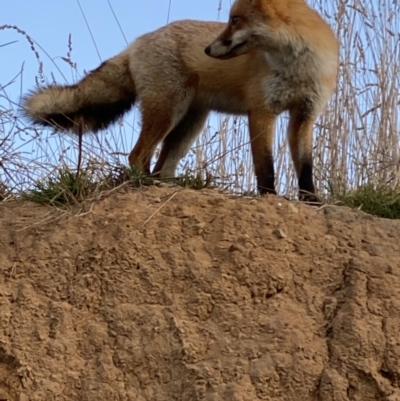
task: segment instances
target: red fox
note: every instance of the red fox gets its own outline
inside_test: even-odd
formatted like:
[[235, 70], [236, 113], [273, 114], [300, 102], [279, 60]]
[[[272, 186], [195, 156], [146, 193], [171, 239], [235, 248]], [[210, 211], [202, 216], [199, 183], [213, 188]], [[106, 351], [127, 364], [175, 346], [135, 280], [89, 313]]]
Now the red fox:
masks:
[[162, 142], [161, 151], [152, 174], [162, 178], [173, 177], [180, 159], [184, 157], [203, 126], [210, 111], [248, 116], [253, 160], [258, 189], [261, 194], [276, 193], [273, 158], [273, 142], [275, 123], [278, 115], [287, 110], [290, 116], [288, 134], [291, 153], [298, 179], [300, 199], [310, 202], [318, 201], [313, 183], [312, 132], [314, 122], [325, 106], [335, 86], [338, 64], [338, 42], [329, 25], [303, 0], [236, 0], [231, 9], [228, 23], [186, 20], [176, 21], [138, 38], [118, 55], [104, 62], [75, 85], [53, 85], [30, 92], [23, 100], [24, 113], [33, 123], [77, 131], [79, 125], [83, 125], [84, 132], [96, 132], [112, 124], [139, 101], [142, 123], [140, 136], [129, 156], [129, 165], [138, 167], [145, 173], [150, 174], [150, 161], [158, 145]]

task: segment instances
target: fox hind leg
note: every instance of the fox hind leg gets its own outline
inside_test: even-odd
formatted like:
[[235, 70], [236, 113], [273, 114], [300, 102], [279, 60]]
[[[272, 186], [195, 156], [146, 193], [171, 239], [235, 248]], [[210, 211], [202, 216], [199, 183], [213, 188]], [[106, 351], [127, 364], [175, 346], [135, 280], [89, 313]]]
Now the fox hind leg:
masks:
[[170, 99], [155, 104], [142, 102], [142, 128], [138, 139], [128, 158], [130, 166], [139, 168], [142, 172], [149, 175], [151, 160], [159, 143], [165, 138], [177, 123], [177, 121], [180, 121], [187, 111], [191, 99], [184, 98], [180, 98], [180, 100], [172, 103]]
[[153, 117], [148, 113], [145, 110], [142, 115], [142, 128], [138, 139], [133, 149], [128, 156], [130, 166], [138, 168], [139, 170], [148, 175], [150, 174], [150, 167], [151, 159], [159, 142], [161, 142], [170, 129], [171, 125], [171, 116], [167, 114], [163, 115], [158, 115], [157, 117]]
[[[157, 163], [155, 172], [161, 169], [165, 161], [169, 162], [166, 167], [175, 163], [171, 161], [184, 151], [180, 149], [180, 144], [175, 152], [170, 152], [168, 144], [177, 145], [186, 141], [180, 139], [180, 134], [186, 127], [188, 132], [194, 131], [187, 128], [194, 124], [188, 116], [188, 111], [193, 102], [198, 84], [198, 76], [193, 74], [186, 76], [184, 72], [179, 69], [165, 70], [159, 69], [158, 74], [148, 75], [154, 65], [150, 64], [137, 66], [136, 76], [137, 84], [137, 95], [141, 103], [142, 117], [142, 129], [138, 141], [129, 156], [129, 165], [138, 167], [147, 174], [150, 174], [151, 159], [159, 143], [163, 141], [171, 133], [164, 150]], [[180, 64], [172, 56], [171, 65]], [[166, 173], [170, 173], [171, 166]], [[156, 62], [157, 58], [152, 61]]]
[[169, 133], [164, 139], [160, 155], [153, 170], [153, 175], [163, 178], [170, 178], [174, 177], [176, 169], [181, 159], [186, 155], [194, 141], [203, 127], [209, 113], [208, 111], [191, 106], [182, 119]]

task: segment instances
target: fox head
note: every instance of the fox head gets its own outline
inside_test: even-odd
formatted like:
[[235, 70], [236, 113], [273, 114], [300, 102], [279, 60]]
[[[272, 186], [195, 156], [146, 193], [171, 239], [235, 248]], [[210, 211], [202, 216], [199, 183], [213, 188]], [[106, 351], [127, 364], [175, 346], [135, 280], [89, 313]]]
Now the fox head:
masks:
[[223, 32], [205, 49], [205, 53], [214, 58], [223, 59], [227, 59], [247, 53], [254, 49], [269, 51], [277, 50], [281, 44], [285, 41], [285, 36], [291, 33], [289, 28], [291, 17], [297, 12], [293, 8], [302, 3], [304, 4], [303, 0], [236, 0], [231, 8], [229, 20], [227, 25]]

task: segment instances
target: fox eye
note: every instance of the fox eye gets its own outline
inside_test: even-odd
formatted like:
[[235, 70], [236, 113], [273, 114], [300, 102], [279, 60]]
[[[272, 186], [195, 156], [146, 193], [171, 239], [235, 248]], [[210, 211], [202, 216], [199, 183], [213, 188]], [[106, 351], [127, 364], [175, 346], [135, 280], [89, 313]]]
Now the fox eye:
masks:
[[231, 24], [234, 25], [235, 25], [239, 22], [240, 18], [239, 16], [235, 16], [231, 17]]

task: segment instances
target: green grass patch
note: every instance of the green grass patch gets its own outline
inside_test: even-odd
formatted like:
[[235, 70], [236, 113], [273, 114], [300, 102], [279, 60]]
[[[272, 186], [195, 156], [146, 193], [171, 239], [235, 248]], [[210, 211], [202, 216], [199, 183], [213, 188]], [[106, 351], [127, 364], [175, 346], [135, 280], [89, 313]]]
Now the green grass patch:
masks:
[[393, 219], [400, 219], [400, 189], [393, 189], [386, 187], [366, 185], [341, 195], [337, 195], [336, 198], [339, 204], [359, 209], [367, 213], [377, 217]]
[[98, 184], [92, 181], [89, 175], [84, 171], [77, 172], [73, 171], [67, 167], [65, 167], [58, 170], [58, 172], [42, 181], [34, 184], [31, 190], [22, 193], [22, 198], [34, 202], [42, 204], [48, 204], [60, 207], [65, 206], [70, 206], [81, 202], [89, 198], [98, 188]]
[[178, 186], [185, 188], [195, 189], [196, 190], [200, 190], [206, 188], [214, 188], [218, 187], [217, 182], [216, 184], [214, 176], [206, 171], [202, 174], [199, 170], [198, 172], [188, 172], [173, 179], [173, 183]]
[[108, 177], [110, 182], [112, 182], [116, 185], [120, 185], [124, 183], [129, 183], [129, 187], [130, 186], [134, 188], [138, 188], [144, 186], [152, 185], [154, 182], [153, 178], [143, 173], [139, 168], [133, 167], [128, 167], [122, 165], [115, 167], [113, 175]]
[[46, 204], [61, 207], [76, 205], [84, 201], [97, 199], [99, 196], [125, 184], [127, 187], [138, 188], [147, 185], [153, 185], [154, 179], [142, 173], [139, 169], [126, 167], [122, 165], [112, 166], [107, 164], [103, 165], [89, 165], [78, 172], [66, 166], [59, 168], [57, 172], [46, 178], [35, 183], [31, 189], [22, 193], [21, 195], [23, 199], [42, 204]]

